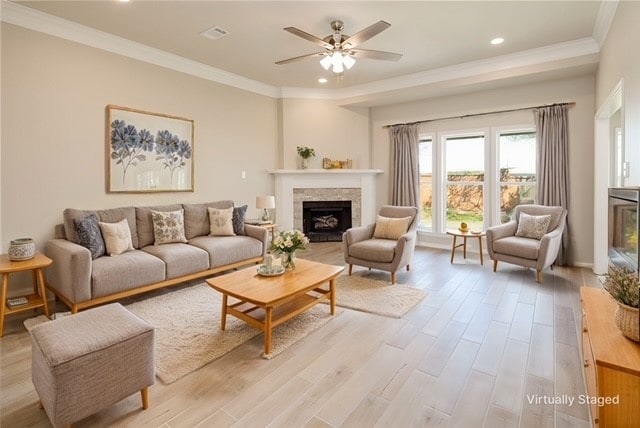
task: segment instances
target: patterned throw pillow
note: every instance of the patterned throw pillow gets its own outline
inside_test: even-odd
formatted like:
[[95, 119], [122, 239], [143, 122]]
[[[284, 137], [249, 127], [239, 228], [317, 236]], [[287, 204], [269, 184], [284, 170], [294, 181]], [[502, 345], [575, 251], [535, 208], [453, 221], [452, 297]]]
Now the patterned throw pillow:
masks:
[[217, 209], [208, 207], [210, 226], [210, 236], [231, 236], [235, 235], [233, 227], [233, 207], [226, 209]]
[[184, 210], [182, 209], [176, 211], [164, 212], [151, 210], [151, 214], [154, 232], [154, 245], [158, 245], [177, 242], [184, 243], [188, 242], [185, 236], [184, 221]]
[[520, 213], [517, 230], [515, 236], [529, 238], [540, 240], [546, 233], [552, 217], [549, 215], [534, 216], [524, 213]]
[[95, 259], [106, 254], [105, 244], [100, 230], [98, 218], [95, 214], [91, 214], [82, 219], [75, 219], [74, 221], [75, 229], [79, 239], [79, 244], [90, 250], [92, 259]]
[[233, 213], [232, 220], [234, 233], [237, 235], [245, 235], [245, 217], [248, 206], [244, 205], [242, 206], [233, 208]]
[[112, 256], [118, 255], [128, 251], [134, 250], [132, 243], [130, 228], [126, 219], [124, 219], [116, 223], [109, 223], [99, 222], [99, 224], [105, 243], [107, 253]]
[[377, 216], [377, 218], [374, 233], [374, 238], [389, 239], [397, 240], [402, 235], [406, 233], [410, 224], [412, 217], [392, 218]]

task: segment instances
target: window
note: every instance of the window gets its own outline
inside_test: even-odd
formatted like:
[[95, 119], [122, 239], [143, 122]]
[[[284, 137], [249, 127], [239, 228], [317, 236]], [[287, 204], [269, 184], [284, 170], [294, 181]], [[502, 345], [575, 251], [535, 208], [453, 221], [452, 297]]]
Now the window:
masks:
[[515, 133], [498, 133], [499, 145], [498, 149], [499, 155], [499, 169], [500, 223], [504, 223], [513, 219], [514, 206], [534, 203], [536, 190], [536, 149], [535, 132], [519, 132]]
[[420, 197], [421, 208], [419, 230], [440, 233], [459, 227], [461, 222], [467, 223], [472, 230], [479, 230], [511, 220], [516, 205], [534, 203], [537, 183], [536, 168], [536, 136], [531, 126], [486, 128], [455, 132], [441, 132], [421, 135], [419, 145]]

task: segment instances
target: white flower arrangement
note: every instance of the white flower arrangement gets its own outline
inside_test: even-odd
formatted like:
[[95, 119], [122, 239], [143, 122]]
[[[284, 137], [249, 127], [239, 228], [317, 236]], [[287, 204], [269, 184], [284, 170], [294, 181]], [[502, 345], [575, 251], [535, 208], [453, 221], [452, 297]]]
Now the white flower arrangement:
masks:
[[271, 246], [271, 250], [278, 253], [292, 253], [298, 250], [305, 249], [309, 243], [309, 239], [301, 231], [293, 229], [295, 230], [282, 231], [273, 239]]

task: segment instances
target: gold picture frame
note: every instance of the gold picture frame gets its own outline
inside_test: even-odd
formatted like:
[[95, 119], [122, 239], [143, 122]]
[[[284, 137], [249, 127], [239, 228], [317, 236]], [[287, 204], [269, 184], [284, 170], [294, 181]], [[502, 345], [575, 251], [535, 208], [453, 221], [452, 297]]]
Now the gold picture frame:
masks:
[[185, 118], [113, 105], [107, 105], [106, 136], [107, 192], [114, 193], [190, 192], [194, 192], [194, 121]]

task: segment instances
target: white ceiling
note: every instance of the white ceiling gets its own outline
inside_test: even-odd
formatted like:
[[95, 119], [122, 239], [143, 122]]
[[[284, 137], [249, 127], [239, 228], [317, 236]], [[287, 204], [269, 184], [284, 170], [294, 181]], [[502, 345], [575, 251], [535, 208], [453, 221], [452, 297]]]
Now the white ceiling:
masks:
[[[483, 72], [496, 74], [487, 64], [500, 68], [513, 62], [529, 69], [524, 75], [544, 74], [593, 71], [597, 56], [597, 44], [591, 39], [599, 24], [600, 1], [373, 1], [312, 2], [308, 1], [131, 1], [126, 3], [111, 1], [20, 1], [15, 3], [136, 42], [277, 88], [304, 88], [319, 91], [330, 89], [342, 91], [342, 97], [360, 98], [374, 92], [385, 92], [385, 88], [401, 89], [425, 84], [425, 76], [431, 76], [426, 83], [433, 85], [435, 77], [454, 70], [457, 79], [481, 76]], [[334, 18], [344, 21], [346, 34], [353, 34], [381, 19], [389, 22], [391, 27], [361, 45], [362, 48], [403, 53], [401, 61], [393, 62], [361, 59], [340, 79], [320, 67], [317, 58], [276, 66], [275, 61], [319, 51], [318, 46], [284, 31], [284, 27], [293, 26], [322, 38], [331, 32], [329, 24]], [[231, 34], [217, 40], [204, 39], [199, 33], [214, 26], [220, 26]], [[492, 46], [488, 42], [497, 35], [506, 39], [502, 45]], [[317, 82], [318, 77], [327, 77], [330, 81], [322, 86]], [[514, 73], [499, 78], [511, 79], [524, 74]], [[585, 40], [596, 48], [586, 48]], [[472, 73], [459, 72], [474, 69]]]

